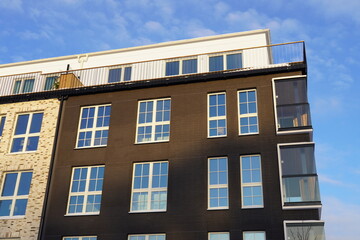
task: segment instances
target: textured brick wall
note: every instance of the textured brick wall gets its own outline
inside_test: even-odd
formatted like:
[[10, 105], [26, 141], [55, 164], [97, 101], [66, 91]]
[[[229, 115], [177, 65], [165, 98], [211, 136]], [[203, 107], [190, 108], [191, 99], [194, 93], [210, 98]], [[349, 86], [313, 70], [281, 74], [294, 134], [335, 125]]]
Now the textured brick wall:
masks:
[[[0, 115], [6, 115], [6, 121], [0, 145], [0, 182], [3, 183], [5, 173], [11, 171], [33, 170], [33, 175], [25, 217], [19, 218], [12, 218], [4, 219], [0, 218], [0, 238], [19, 238], [23, 240], [32, 240], [37, 238], [42, 210], [52, 149], [53, 145], [57, 118], [59, 105], [58, 99], [51, 99], [49, 100], [44, 100], [0, 105]], [[9, 153], [11, 145], [12, 135], [16, 124], [15, 120], [18, 113], [34, 112], [35, 111], [43, 111], [44, 115], [41, 130], [38, 148], [36, 152], [28, 153]]]

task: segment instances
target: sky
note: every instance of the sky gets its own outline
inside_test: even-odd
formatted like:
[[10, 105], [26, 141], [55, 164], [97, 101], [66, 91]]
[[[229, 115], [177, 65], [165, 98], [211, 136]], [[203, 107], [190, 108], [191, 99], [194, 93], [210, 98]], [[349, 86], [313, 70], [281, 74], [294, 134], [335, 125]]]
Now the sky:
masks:
[[322, 217], [325, 221], [327, 240], [360, 239], [360, 129], [357, 125], [360, 121], [360, 85], [356, 71], [360, 66], [359, 54], [360, 50], [360, 1], [356, 0], [341, 1], [337, 0], [223, 0], [84, 0], [0, 0], [0, 64], [128, 47], [197, 37], [267, 28], [271, 30], [273, 44], [302, 40], [306, 42], [308, 66], [308, 87], [316, 147], [316, 158], [323, 206]]

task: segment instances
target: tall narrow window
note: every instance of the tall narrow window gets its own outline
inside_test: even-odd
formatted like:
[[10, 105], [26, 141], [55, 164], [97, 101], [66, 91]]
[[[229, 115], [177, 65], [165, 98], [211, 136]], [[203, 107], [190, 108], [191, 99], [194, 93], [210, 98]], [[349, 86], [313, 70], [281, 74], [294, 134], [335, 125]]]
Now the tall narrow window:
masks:
[[5, 174], [4, 181], [2, 185], [2, 189], [0, 199], [0, 217], [13, 216], [24, 216], [26, 212], [27, 205], [32, 177], [32, 172], [26, 171], [22, 172], [10, 172]]
[[306, 77], [301, 77], [298, 78], [274, 79], [274, 92], [276, 107], [276, 115], [277, 127], [278, 131], [284, 131], [304, 129], [310, 129], [311, 127], [310, 110], [307, 98], [307, 82]]
[[49, 76], [51, 77], [46, 77], [45, 86], [44, 85], [44, 90], [52, 90], [56, 88], [56, 82], [58, 78], [58, 76]]
[[216, 93], [212, 94], [208, 94], [208, 137], [218, 137], [225, 136], [227, 135], [226, 110], [226, 94], [224, 93]]
[[250, 231], [247, 231], [243, 232], [243, 240], [266, 240], [265, 233], [266, 232], [260, 231], [253, 231], [255, 232]]
[[78, 133], [77, 148], [91, 147], [102, 146], [106, 146], [108, 139], [108, 132], [110, 121], [111, 109], [111, 105], [100, 105], [98, 106], [83, 107], [81, 110]]
[[165, 211], [167, 204], [167, 191], [168, 169], [168, 162], [151, 162], [149, 163], [138, 163], [134, 164], [134, 168], [133, 179], [131, 207], [131, 212], [156, 211]]
[[239, 134], [242, 135], [251, 134], [255, 134], [259, 132], [258, 127], [257, 98], [255, 89], [250, 90], [240, 91], [238, 93], [238, 97], [239, 105], [238, 103], [239, 123]]
[[128, 240], [165, 240], [166, 236], [165, 234], [143, 234], [139, 235], [129, 235]]
[[4, 128], [6, 119], [6, 116], [0, 116], [0, 142], [3, 134], [3, 132]]
[[170, 117], [171, 99], [159, 99], [155, 100], [139, 101], [137, 128], [137, 134], [136, 143], [155, 142], [168, 141], [170, 136]]
[[214, 71], [218, 71], [236, 69], [242, 68], [242, 54], [240, 53], [233, 53], [229, 54], [225, 54], [212, 56], [209, 57], [209, 70], [210, 72]]
[[97, 240], [97, 237], [95, 236], [76, 236], [72, 237], [63, 237], [63, 240]]
[[73, 168], [69, 197], [68, 201], [67, 214], [72, 215], [95, 214], [99, 214], [100, 210], [101, 202], [102, 190], [104, 175], [104, 166], [94, 166], [90, 167], [81, 167]]
[[13, 90], [13, 94], [28, 93], [33, 91], [34, 84], [35, 80], [34, 78], [30, 79], [22, 79], [16, 80], [14, 86]]
[[318, 178], [316, 170], [314, 155], [314, 144], [303, 144], [295, 145], [279, 145], [280, 153], [280, 162], [282, 178], [283, 201], [285, 206], [308, 205], [320, 204], [320, 196], [318, 182]]
[[261, 160], [260, 155], [250, 155], [246, 156], [240, 156], [241, 164], [241, 176], [242, 198], [242, 204], [243, 208], [256, 208], [263, 207], [263, 198], [262, 181], [261, 164]]
[[208, 209], [227, 209], [229, 205], [228, 188], [228, 176], [227, 157], [222, 157], [220, 158], [209, 158], [208, 161], [209, 166], [208, 171]]
[[211, 232], [210, 234], [209, 232], [208, 239], [209, 240], [230, 240], [230, 236], [228, 232]]
[[130, 66], [126, 67], [118, 67], [109, 69], [108, 83], [120, 82], [125, 81], [130, 81], [131, 79], [132, 67]]
[[285, 239], [290, 240], [297, 240], [301, 239], [312, 240], [325, 240], [324, 226], [324, 222], [294, 222], [292, 223], [288, 222], [287, 224], [286, 222], [286, 227], [285, 231], [286, 237]]
[[28, 114], [21, 114], [17, 116], [17, 121], [13, 138], [11, 149], [12, 153], [20, 152], [24, 152], [37, 151], [38, 145], [43, 117], [43, 113], [30, 113]]

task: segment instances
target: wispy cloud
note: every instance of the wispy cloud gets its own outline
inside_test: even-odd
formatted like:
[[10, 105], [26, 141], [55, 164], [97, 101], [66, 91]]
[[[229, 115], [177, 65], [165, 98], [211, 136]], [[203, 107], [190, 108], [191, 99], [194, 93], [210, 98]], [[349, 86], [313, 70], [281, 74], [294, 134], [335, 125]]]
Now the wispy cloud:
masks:
[[23, 4], [22, 0], [1, 0], [0, 3], [0, 9], [4, 9], [18, 11], [23, 11]]

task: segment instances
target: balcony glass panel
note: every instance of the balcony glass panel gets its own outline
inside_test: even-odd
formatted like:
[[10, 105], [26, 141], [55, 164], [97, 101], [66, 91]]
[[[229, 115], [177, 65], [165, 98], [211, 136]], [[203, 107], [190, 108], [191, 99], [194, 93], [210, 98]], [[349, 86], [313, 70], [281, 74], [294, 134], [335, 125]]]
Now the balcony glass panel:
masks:
[[297, 79], [277, 80], [275, 81], [276, 97], [276, 101], [277, 105], [295, 104], [302, 103], [306, 103], [308, 102], [307, 97], [307, 91], [306, 78], [295, 78]]
[[277, 113], [278, 127], [281, 128], [305, 127], [311, 126], [310, 112], [309, 105], [306, 103], [304, 104], [289, 105], [283, 106], [277, 106]]
[[317, 176], [305, 176], [303, 177], [287, 177], [283, 178], [283, 180], [284, 202], [288, 203], [305, 202], [320, 201], [320, 196]]
[[324, 225], [323, 223], [288, 223], [287, 222], [286, 227], [287, 240], [303, 240], [301, 239], [308, 240], [325, 240]]
[[282, 175], [295, 175], [312, 174], [316, 174], [316, 169], [314, 155], [314, 145], [300, 145], [295, 146], [283, 146], [280, 148], [282, 167]]

